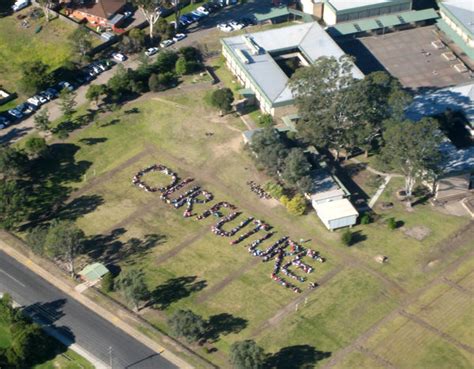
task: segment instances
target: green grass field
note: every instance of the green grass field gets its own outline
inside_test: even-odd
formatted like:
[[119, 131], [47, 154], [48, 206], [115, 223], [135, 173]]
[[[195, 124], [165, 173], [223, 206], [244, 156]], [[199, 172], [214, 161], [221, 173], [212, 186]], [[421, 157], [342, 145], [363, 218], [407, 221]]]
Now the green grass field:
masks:
[[[150, 95], [102, 118], [84, 129], [74, 132], [65, 144], [77, 147], [74, 158], [78, 167], [84, 168], [79, 181], [64, 183], [82, 192], [74, 202], [76, 223], [95, 241], [89, 243], [89, 254], [78, 258], [79, 267], [94, 259], [117, 263], [123, 268], [142, 268], [155, 301], [155, 309], [145, 308], [140, 314], [166, 332], [166, 318], [179, 308], [188, 308], [212, 320], [228, 313], [226, 325], [217, 328], [217, 339], [209, 344], [218, 351], [210, 354], [201, 347], [192, 348], [222, 367], [228, 367], [227, 356], [230, 345], [237, 340], [253, 338], [270, 353], [275, 367], [286, 368], [291, 358], [299, 357], [290, 367], [304, 368], [323, 365], [334, 355], [399, 306], [405, 299], [442, 273], [448, 264], [469, 252], [468, 242], [441, 256], [437, 253], [456, 231], [467, 224], [470, 220], [437, 213], [429, 204], [418, 205], [410, 214], [393, 197], [401, 183], [397, 179], [392, 181], [380, 201], [394, 201], [396, 206], [373, 224], [355, 227], [358, 242], [350, 248], [341, 245], [339, 232], [328, 232], [311, 211], [303, 217], [291, 217], [282, 206], [259, 199], [247, 188], [246, 180], [264, 182], [269, 179], [256, 170], [248, 154], [244, 152], [241, 142], [242, 122], [231, 115], [222, 118], [203, 101], [208, 88], [186, 92], [186, 82], [182, 90]], [[308, 246], [320, 251], [328, 259], [325, 264], [309, 262], [316, 270], [308, 275], [309, 281], [322, 282], [320, 287], [307, 295], [307, 299], [281, 287], [269, 278], [273, 264], [261, 262], [250, 256], [244, 246], [258, 236], [254, 236], [241, 245], [231, 247], [226, 239], [216, 237], [208, 230], [215, 219], [199, 221], [182, 218], [182, 209], [177, 211], [160, 201], [158, 195], [144, 192], [131, 185], [131, 178], [139, 169], [154, 163], [162, 163], [177, 171], [181, 177], [192, 176], [195, 182], [215, 194], [215, 201], [227, 200], [238, 206], [244, 214], [226, 227], [231, 227], [247, 216], [264, 219], [276, 228], [276, 238], [287, 234], [294, 239], [312, 239]], [[381, 330], [375, 330], [367, 348], [390, 361], [403, 356], [399, 368], [445, 368], [447, 364], [435, 365], [442, 359], [460, 369], [472, 362], [465, 352], [436, 335], [424, 335], [420, 327], [409, 325], [410, 331], [426, 338], [426, 346], [412, 357], [401, 354], [406, 346], [388, 351], [384, 344], [387, 334], [403, 323], [394, 318]], [[338, 368], [377, 368], [381, 364], [373, 356], [356, 350], [336, 362]], [[466, 301], [458, 313], [460, 321], [439, 328], [467, 341], [472, 323], [466, 313]], [[423, 225], [431, 231], [421, 242], [406, 235], [404, 230]], [[403, 228], [388, 231], [385, 220], [389, 216], [403, 222]], [[165, 183], [164, 175], [150, 175], [145, 179], [155, 184]], [[379, 254], [389, 256], [389, 263], [381, 266], [372, 259]], [[441, 348], [441, 342], [444, 349], [433, 359], [429, 358], [430, 353]], [[434, 326], [442, 311], [429, 319]], [[406, 308], [418, 315], [417, 304]], [[203, 211], [205, 205], [195, 205], [195, 212]], [[112, 296], [123, 301], [119, 293], [113, 292]], [[460, 266], [459, 279], [466, 273]], [[431, 268], [426, 265], [437, 259]], [[136, 107], [137, 113], [129, 112]]]
[[[12, 93], [17, 93], [20, 97], [0, 107], [1, 112], [19, 103], [24, 97], [19, 89], [18, 82], [21, 77], [21, 67], [22, 63], [30, 61], [41, 61], [49, 65], [51, 72], [64, 64], [72, 55], [72, 50], [67, 37], [76, 29], [71, 25], [58, 19], [47, 22], [44, 17], [37, 20], [28, 19], [30, 26], [29, 28], [24, 28], [20, 25], [22, 21], [17, 19], [16, 15], [0, 18], [0, 86]], [[33, 8], [29, 7], [18, 13], [21, 14], [28, 14]], [[38, 26], [42, 26], [42, 30], [38, 33], [34, 33]]]

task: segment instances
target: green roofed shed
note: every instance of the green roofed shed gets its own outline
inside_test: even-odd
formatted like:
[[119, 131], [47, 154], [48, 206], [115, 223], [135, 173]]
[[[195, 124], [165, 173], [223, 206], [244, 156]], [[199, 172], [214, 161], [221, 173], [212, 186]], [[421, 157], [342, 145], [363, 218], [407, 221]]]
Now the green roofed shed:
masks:
[[286, 6], [283, 6], [279, 7], [272, 7], [270, 11], [263, 13], [255, 13], [254, 16], [258, 23], [264, 22], [269, 20], [273, 20], [281, 17], [288, 16], [289, 16], [290, 12], [288, 8]]
[[94, 264], [87, 265], [79, 274], [82, 278], [88, 281], [95, 281], [99, 279], [109, 272], [109, 270], [101, 263], [92, 263]]

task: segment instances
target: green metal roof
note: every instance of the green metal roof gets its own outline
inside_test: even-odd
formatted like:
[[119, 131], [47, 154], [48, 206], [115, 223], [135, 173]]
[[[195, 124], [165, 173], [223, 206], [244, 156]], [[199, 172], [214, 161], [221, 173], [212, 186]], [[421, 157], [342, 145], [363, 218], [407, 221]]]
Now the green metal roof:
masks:
[[474, 60], [474, 49], [468, 46], [464, 40], [443, 20], [438, 18], [437, 23], [437, 27], [442, 31], [450, 38], [462, 49], [464, 53]]
[[364, 32], [411, 23], [419, 22], [420, 21], [440, 18], [434, 9], [424, 9], [426, 10], [404, 12], [396, 14], [391, 14], [375, 18], [363, 19], [352, 22], [346, 22], [340, 23], [328, 29], [329, 33], [334, 36], [341, 36]]
[[87, 280], [90, 281], [94, 281], [99, 279], [103, 276], [109, 272], [109, 271], [103, 264], [99, 263], [92, 263], [94, 264], [87, 265], [79, 274]]
[[[331, 0], [325, 0], [324, 6], [328, 6], [338, 15], [348, 14], [356, 12], [361, 12], [367, 10], [380, 8], [393, 6], [397, 4], [406, 4], [410, 2], [410, 0], [394, 0], [383, 2], [373, 2], [375, 3], [360, 6], [357, 1], [353, 1], [353, 6], [345, 9], [337, 9], [336, 5], [331, 3]], [[352, 2], [350, 0], [346, 0], [347, 4]]]
[[[449, 2], [445, 3], [443, 2], [439, 2], [440, 10], [444, 12], [448, 17], [466, 32], [466, 33], [472, 37], [474, 37], [474, 34], [472, 28], [473, 23], [472, 20], [473, 16], [472, 15], [473, 10], [471, 2], [471, 6], [470, 11], [457, 6], [456, 2], [453, 3]], [[468, 1], [464, 6], [465, 7], [469, 5]], [[471, 29], [468, 28], [470, 25]]]
[[237, 91], [237, 92], [244, 97], [254, 97], [255, 95], [255, 93], [249, 88], [244, 88]]
[[280, 7], [272, 7], [270, 11], [265, 13], [255, 13], [254, 15], [257, 21], [260, 22], [266, 21], [285, 16], [289, 16], [290, 12], [286, 6], [282, 6]]

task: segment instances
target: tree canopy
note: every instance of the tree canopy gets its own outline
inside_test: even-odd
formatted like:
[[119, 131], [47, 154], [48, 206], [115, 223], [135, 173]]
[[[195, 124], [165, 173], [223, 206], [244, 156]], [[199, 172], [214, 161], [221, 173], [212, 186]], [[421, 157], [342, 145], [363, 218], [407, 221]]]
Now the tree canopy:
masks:
[[412, 196], [413, 189], [417, 181], [423, 179], [434, 179], [439, 171], [442, 158], [439, 147], [443, 137], [436, 121], [430, 118], [425, 118], [418, 122], [407, 120], [401, 122], [395, 121], [388, 122], [383, 136], [385, 144], [382, 150], [382, 160], [393, 168], [402, 172], [405, 177], [405, 192], [408, 197]]
[[246, 340], [244, 341], [238, 341], [232, 344], [230, 348], [230, 359], [232, 366], [236, 369], [262, 369], [265, 359], [265, 354], [263, 349], [259, 346], [252, 340]]
[[144, 274], [142, 271], [135, 269], [124, 271], [118, 280], [117, 285], [118, 289], [122, 292], [124, 296], [129, 302], [133, 304], [134, 308], [138, 311], [140, 307], [140, 302], [146, 301], [150, 296], [150, 292], [145, 282]]
[[33, 94], [42, 89], [49, 87], [53, 82], [53, 77], [49, 70], [51, 68], [46, 64], [41, 61], [37, 60], [38, 61], [32, 61], [24, 62], [21, 66], [21, 70], [22, 76], [20, 82], [21, 88], [25, 93], [29, 94]]
[[173, 315], [168, 322], [171, 332], [176, 336], [180, 337], [184, 337], [188, 342], [194, 342], [198, 341], [203, 338], [206, 332], [206, 323], [204, 319], [200, 316], [194, 313], [190, 310], [177, 310]]
[[214, 91], [211, 96], [211, 104], [215, 107], [226, 113], [229, 112], [232, 108], [232, 103], [234, 100], [233, 91], [228, 88], [223, 88]]

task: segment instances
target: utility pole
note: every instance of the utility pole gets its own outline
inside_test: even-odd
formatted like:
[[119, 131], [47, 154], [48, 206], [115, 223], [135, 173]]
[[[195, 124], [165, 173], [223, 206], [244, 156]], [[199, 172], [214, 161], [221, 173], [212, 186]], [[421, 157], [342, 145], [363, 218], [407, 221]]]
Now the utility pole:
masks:
[[113, 359], [112, 352], [112, 348], [110, 345], [109, 350], [109, 363], [110, 369], [113, 369]]

